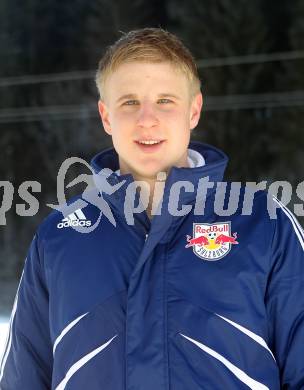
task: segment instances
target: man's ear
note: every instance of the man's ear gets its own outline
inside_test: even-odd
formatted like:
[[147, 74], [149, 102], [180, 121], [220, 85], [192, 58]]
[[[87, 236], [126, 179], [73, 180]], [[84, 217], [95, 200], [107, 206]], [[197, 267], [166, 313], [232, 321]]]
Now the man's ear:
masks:
[[201, 92], [200, 92], [194, 96], [192, 100], [190, 111], [190, 128], [191, 130], [195, 128], [197, 125], [199, 121], [202, 108], [203, 104], [203, 97]]
[[98, 103], [98, 108], [101, 119], [103, 124], [104, 130], [105, 130], [107, 134], [111, 135], [111, 128], [109, 119], [109, 115], [105, 102], [101, 100], [99, 100]]

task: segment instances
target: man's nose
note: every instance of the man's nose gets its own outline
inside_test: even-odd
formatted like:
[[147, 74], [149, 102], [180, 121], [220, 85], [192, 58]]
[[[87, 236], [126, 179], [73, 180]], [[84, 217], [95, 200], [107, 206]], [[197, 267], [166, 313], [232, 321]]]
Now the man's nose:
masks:
[[156, 114], [155, 109], [151, 103], [147, 102], [143, 102], [140, 107], [140, 109], [138, 112], [137, 124], [141, 127], [152, 127], [158, 124], [158, 119]]

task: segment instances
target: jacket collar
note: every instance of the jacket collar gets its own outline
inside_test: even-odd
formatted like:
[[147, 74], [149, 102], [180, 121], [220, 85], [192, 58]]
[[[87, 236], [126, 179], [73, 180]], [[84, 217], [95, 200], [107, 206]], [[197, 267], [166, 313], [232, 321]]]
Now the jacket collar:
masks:
[[[189, 145], [189, 148], [198, 152], [204, 157], [205, 164], [201, 166], [182, 168], [174, 166], [171, 169], [166, 180], [164, 195], [164, 199], [169, 195], [171, 186], [178, 181], [187, 181], [192, 183], [196, 190], [198, 183], [201, 178], [208, 177], [210, 182], [215, 182], [222, 181], [225, 169], [228, 162], [227, 156], [220, 150], [213, 146], [196, 141], [192, 141]], [[95, 173], [95, 183], [99, 175], [103, 176], [111, 186], [123, 183], [117, 192], [115, 192], [116, 196], [112, 197], [115, 203], [120, 202], [124, 202], [124, 198], [125, 190], [129, 183], [133, 182], [135, 180], [131, 174], [118, 175], [115, 171], [119, 170], [119, 162], [117, 153], [112, 147], [97, 154], [91, 161], [91, 165]], [[196, 195], [196, 193], [183, 191], [180, 195], [180, 199], [185, 204], [191, 201]], [[100, 190], [100, 180], [98, 187]]]
[[[195, 190], [194, 192], [180, 191], [179, 198], [180, 204], [185, 205], [193, 202], [196, 198], [197, 187], [200, 179], [207, 177], [211, 183], [221, 181], [228, 161], [227, 157], [223, 152], [212, 146], [198, 142], [191, 142], [189, 147], [204, 155], [205, 165], [192, 168], [181, 168], [173, 166], [166, 180], [162, 205], [161, 215], [154, 215], [151, 222], [149, 219], [146, 212], [137, 213], [134, 217], [134, 223], [142, 232], [142, 234], [150, 232], [143, 248], [134, 271], [134, 275], [138, 272], [148, 259], [156, 245], [161, 242], [166, 242], [170, 239], [170, 235], [176, 229], [183, 219], [179, 216], [175, 216], [171, 215], [168, 209], [168, 201], [172, 185], [179, 181], [186, 181], [191, 182]], [[92, 159], [91, 164], [95, 173], [94, 179], [98, 189], [102, 193], [104, 200], [112, 205], [120, 215], [124, 215], [125, 210], [125, 206], [128, 201], [126, 189], [129, 184], [134, 181], [132, 174], [118, 175], [115, 171], [119, 169], [118, 156], [114, 149], [110, 148], [98, 154]], [[111, 195], [103, 190], [103, 185], [109, 185], [110, 182], [110, 187], [120, 186], [118, 190]], [[214, 188], [207, 192], [207, 196], [214, 192]], [[130, 199], [132, 206], [134, 199]], [[136, 205], [138, 199], [134, 200]]]

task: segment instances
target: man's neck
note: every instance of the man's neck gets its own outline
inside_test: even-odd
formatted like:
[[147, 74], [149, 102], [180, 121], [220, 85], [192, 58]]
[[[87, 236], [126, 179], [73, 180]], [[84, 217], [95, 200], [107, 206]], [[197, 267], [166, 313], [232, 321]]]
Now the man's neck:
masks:
[[[139, 181], [143, 183], [142, 189], [145, 199], [149, 198], [148, 205], [146, 211], [149, 219], [152, 219], [163, 196], [164, 183], [170, 171], [170, 168], [163, 172], [165, 173], [162, 183], [160, 183], [158, 175], [147, 177], [140, 175], [136, 172], [133, 172], [125, 166], [120, 161], [120, 174], [124, 174], [131, 173], [135, 181]], [[188, 167], [190, 166], [188, 161], [187, 154], [185, 154], [183, 161], [175, 166], [182, 167]]]
[[[149, 178], [133, 174], [134, 180], [135, 181], [139, 181], [144, 184], [140, 187], [143, 192], [142, 196], [146, 199], [148, 198], [148, 205], [146, 211], [149, 218], [150, 219], [152, 219], [153, 215], [156, 211], [157, 207], [161, 200], [163, 196], [163, 185], [156, 185], [156, 183], [159, 183], [156, 177], [154, 178]], [[165, 177], [166, 178], [167, 176], [167, 171]]]

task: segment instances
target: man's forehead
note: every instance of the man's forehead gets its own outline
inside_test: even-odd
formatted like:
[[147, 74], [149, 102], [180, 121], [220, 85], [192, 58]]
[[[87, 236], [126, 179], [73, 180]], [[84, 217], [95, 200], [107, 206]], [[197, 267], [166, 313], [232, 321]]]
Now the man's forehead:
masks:
[[118, 81], [125, 84], [137, 82], [140, 83], [144, 80], [153, 80], [153, 82], [157, 82], [157, 81], [168, 84], [173, 83], [175, 84], [180, 83], [184, 83], [187, 78], [185, 74], [182, 71], [171, 64], [166, 62], [162, 63], [150, 63], [133, 62], [122, 64], [114, 70], [109, 74], [108, 79], [114, 81]]
[[147, 63], [135, 62], [133, 63], [124, 63], [116, 69], [109, 75], [105, 84], [107, 91], [115, 101], [119, 100], [123, 97], [128, 98], [132, 98], [143, 93], [147, 93], [159, 96], [160, 97], [166, 97], [170, 96], [178, 98], [185, 94], [185, 89], [189, 87], [189, 81], [185, 74], [169, 63]]

